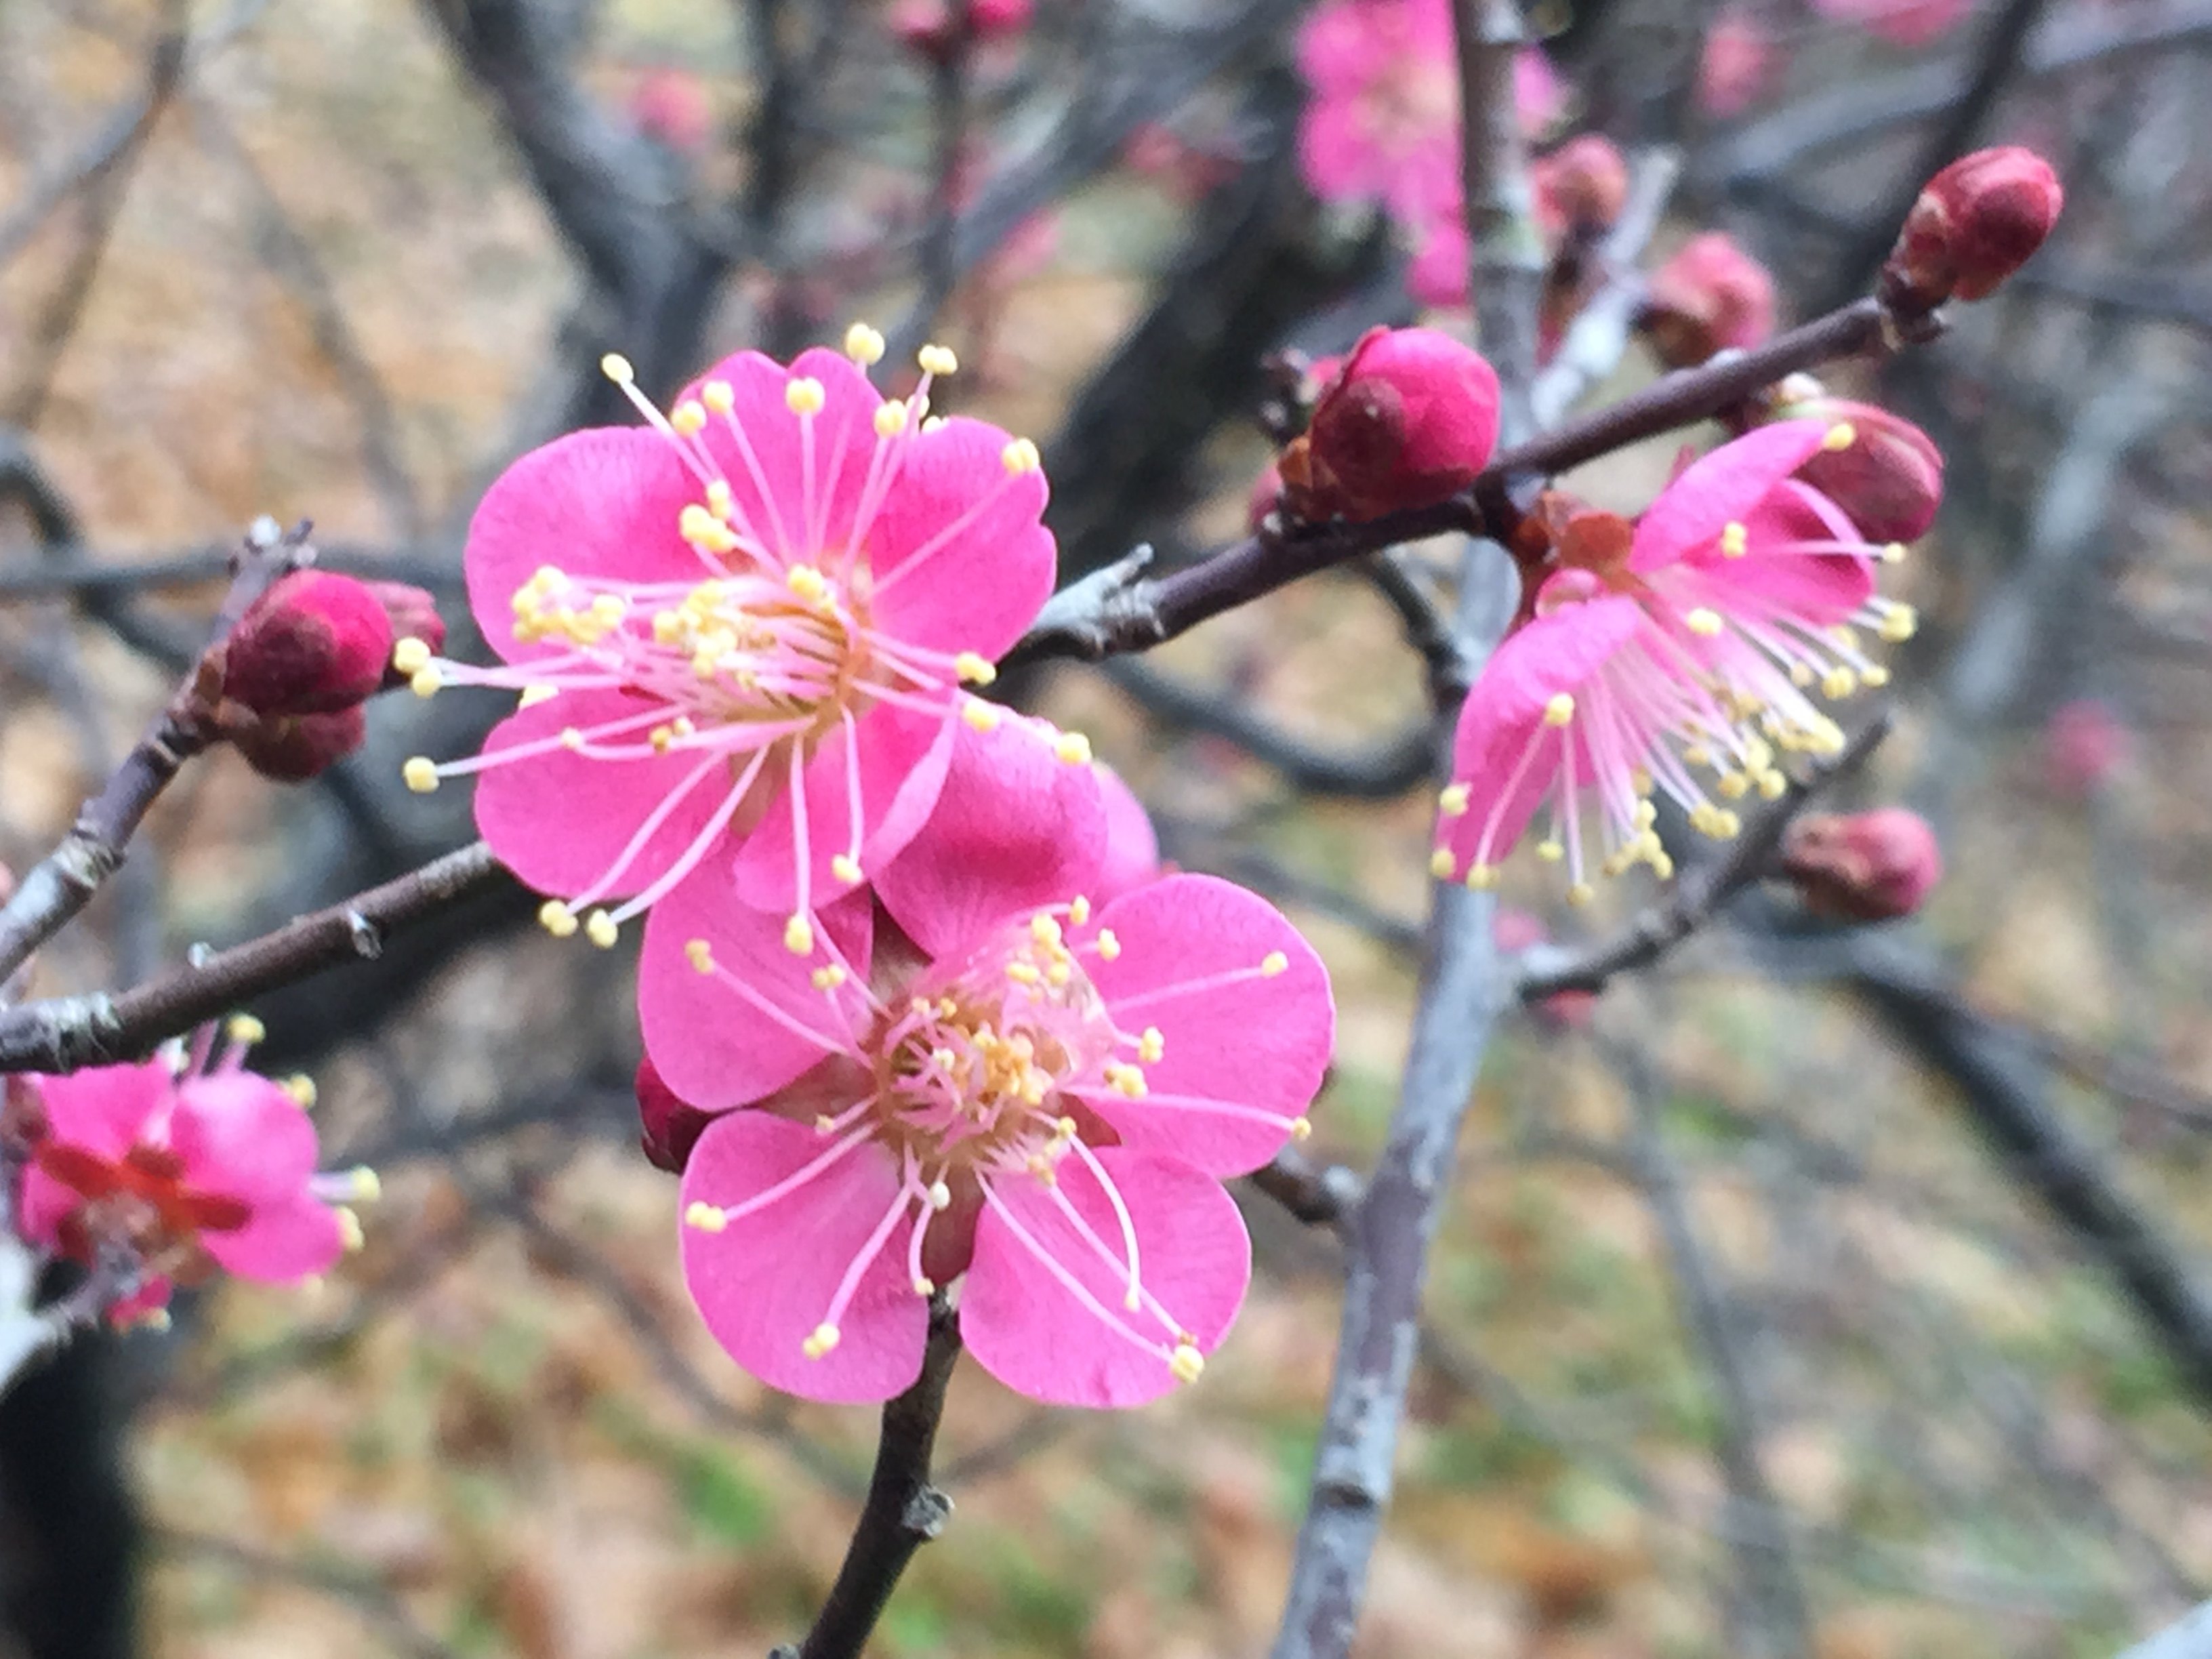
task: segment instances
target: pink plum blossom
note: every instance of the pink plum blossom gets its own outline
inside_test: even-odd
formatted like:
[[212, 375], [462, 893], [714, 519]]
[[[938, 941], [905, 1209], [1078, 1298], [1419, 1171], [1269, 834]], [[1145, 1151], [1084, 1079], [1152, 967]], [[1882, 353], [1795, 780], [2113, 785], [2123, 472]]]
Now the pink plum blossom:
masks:
[[179, 1044], [150, 1061], [24, 1079], [35, 1094], [43, 1121], [22, 1181], [21, 1227], [28, 1241], [88, 1265], [127, 1262], [137, 1275], [134, 1291], [109, 1311], [117, 1324], [160, 1311], [174, 1281], [195, 1282], [214, 1268], [269, 1284], [295, 1281], [325, 1271], [358, 1237], [359, 1223], [338, 1200], [374, 1195], [375, 1180], [366, 1170], [335, 1176], [317, 1175], [318, 1137], [302, 1104], [304, 1081], [288, 1086], [242, 1069], [258, 1022], [239, 1020], [218, 1057], [214, 1027], [204, 1028], [188, 1053]]
[[2129, 732], [2108, 704], [2095, 699], [2075, 699], [2052, 712], [2043, 732], [2043, 775], [2051, 793], [2076, 801], [2093, 795], [2126, 760], [2131, 745]]
[[1663, 879], [1674, 866], [1654, 830], [1656, 791], [1674, 799], [1699, 832], [1727, 838], [1741, 827], [1730, 803], [1754, 792], [1773, 799], [1787, 787], [1777, 751], [1834, 752], [1842, 731], [1816, 702], [1887, 683], [1887, 671], [1868, 657], [1856, 623], [1893, 642], [1911, 635], [1912, 612], [1874, 595], [1873, 566], [1903, 550], [1870, 544], [1837, 506], [1795, 476], [1811, 457], [1856, 441], [1849, 425], [1798, 420], [1765, 427], [1714, 450], [1686, 468], [1637, 521], [1624, 558], [1540, 570], [1530, 617], [1498, 646], [1468, 696], [1457, 726], [1451, 783], [1443, 792], [1433, 871], [1480, 889], [1496, 884], [1498, 862], [1547, 805], [1551, 815], [1539, 855], [1565, 866], [1573, 902], [1594, 896], [1584, 842], [1595, 840], [1607, 876], [1648, 862]]
[[746, 904], [779, 913], [793, 953], [811, 953], [815, 914], [898, 851], [928, 814], [945, 772], [960, 681], [985, 682], [1050, 592], [1054, 557], [1035, 446], [975, 419], [925, 420], [932, 378], [955, 366], [943, 347], [924, 349], [921, 388], [902, 401], [883, 398], [858, 365], [880, 358], [882, 337], [856, 325], [843, 356], [812, 349], [787, 368], [751, 351], [732, 356], [685, 391], [665, 416], [637, 392], [619, 358], [607, 365], [648, 424], [575, 433], [523, 456], [492, 486], [475, 516], [465, 558], [471, 606], [502, 666], [480, 669], [409, 652], [418, 691], [454, 683], [520, 690], [519, 707], [471, 759], [406, 763], [410, 787], [476, 774], [478, 828], [504, 863], [554, 899], [540, 913], [549, 930], [611, 945], [619, 927], [703, 866]]
[[1972, 10], [1972, 0], [1814, 0], [1814, 9], [1829, 21], [1856, 25], [1902, 48], [1915, 49], [1931, 45], [1961, 22]]
[[845, 896], [821, 915], [830, 962], [811, 969], [783, 950], [773, 922], [695, 878], [654, 909], [647, 923], [639, 1002], [648, 1054], [670, 1091], [714, 1116], [692, 1149], [683, 1176], [684, 1275], [708, 1328], [738, 1362], [771, 1386], [819, 1401], [876, 1401], [900, 1393], [919, 1374], [932, 1296], [954, 1282], [965, 1346], [1002, 1383], [1044, 1401], [1100, 1407], [1139, 1405], [1195, 1377], [1237, 1312], [1249, 1278], [1249, 1241], [1221, 1179], [1259, 1167], [1304, 1126], [1329, 1053], [1334, 1015], [1324, 969], [1288, 922], [1259, 897], [1212, 877], [1174, 874], [1093, 905], [1109, 832], [1096, 776], [1079, 744], [987, 708], [963, 733], [931, 821], [866, 891]]
[[1745, 11], [1724, 11], [1710, 27], [1700, 63], [1698, 92], [1699, 105], [1705, 113], [1724, 120], [1741, 113], [1763, 94], [1778, 66], [1778, 55], [1762, 23]]

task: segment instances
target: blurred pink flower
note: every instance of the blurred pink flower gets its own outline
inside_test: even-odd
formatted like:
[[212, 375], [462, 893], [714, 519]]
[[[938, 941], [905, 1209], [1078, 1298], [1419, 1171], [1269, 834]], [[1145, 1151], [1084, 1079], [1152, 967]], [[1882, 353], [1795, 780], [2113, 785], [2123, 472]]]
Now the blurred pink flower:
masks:
[[772, 922], [694, 880], [655, 908], [647, 923], [639, 999], [647, 1050], [672, 1091], [715, 1116], [698, 1139], [683, 1176], [684, 1275], [709, 1328], [738, 1363], [776, 1389], [828, 1401], [884, 1400], [911, 1383], [921, 1363], [930, 1294], [960, 1276], [960, 1329], [969, 1352], [1006, 1386], [1054, 1404], [1136, 1406], [1194, 1377], [1233, 1320], [1249, 1279], [1249, 1241], [1221, 1179], [1259, 1167], [1304, 1126], [1328, 1056], [1334, 1015], [1324, 969], [1286, 921], [1260, 898], [1214, 878], [1181, 874], [1144, 884], [1096, 908], [1090, 897], [1109, 836], [1095, 773], [1070, 741], [1009, 714], [963, 732], [931, 823], [876, 881], [823, 914], [830, 963], [811, 970], [783, 951]]
[[319, 1176], [316, 1133], [298, 1097], [283, 1085], [241, 1068], [252, 1024], [234, 1023], [234, 1037], [213, 1064], [214, 1028], [202, 1030], [188, 1059], [180, 1048], [148, 1062], [27, 1079], [42, 1111], [44, 1127], [23, 1178], [20, 1224], [26, 1239], [90, 1266], [122, 1255], [135, 1261], [140, 1277], [132, 1294], [110, 1311], [118, 1324], [164, 1307], [173, 1281], [196, 1282], [216, 1267], [244, 1279], [283, 1284], [321, 1273], [337, 1261], [358, 1224], [335, 1200], [374, 1193], [368, 1172]]
[[[1888, 675], [1865, 654], [1851, 623], [1867, 623], [1892, 641], [1910, 635], [1911, 612], [1874, 596], [1872, 566], [1887, 550], [1870, 545], [1835, 505], [1792, 476], [1825, 445], [1850, 441], [1848, 429], [1800, 421], [1762, 428], [1693, 462], [1638, 520], [1625, 558], [1605, 568], [1566, 567], [1542, 577], [1529, 619], [1497, 647], [1465, 702], [1455, 734], [1452, 780], [1443, 798], [1433, 872], [1481, 889], [1496, 884], [1498, 863], [1547, 804], [1552, 818], [1539, 854], [1565, 865], [1573, 902], [1594, 896], [1584, 848], [1586, 817], [1609, 876], [1645, 861], [1663, 878], [1674, 866], [1653, 830], [1655, 790], [1675, 799], [1700, 833], [1727, 838], [1741, 828], [1729, 800], [1783, 793], [1777, 750], [1832, 753], [1843, 734], [1808, 692], [1838, 698]], [[1713, 773], [1710, 793], [1694, 773]]]
[[2043, 733], [2043, 766], [2046, 785], [2054, 793], [2070, 799], [2084, 799], [2094, 793], [2125, 760], [2131, 744], [2128, 731], [2106, 703], [2092, 698], [2067, 702], [2051, 714]]
[[[985, 681], [1048, 594], [1054, 562], [1035, 446], [971, 418], [923, 424], [932, 373], [908, 400], [884, 401], [853, 361], [815, 349], [787, 368], [750, 351], [727, 359], [662, 416], [632, 386], [626, 362], [610, 365], [650, 425], [574, 433], [521, 458], [493, 486], [476, 514], [465, 555], [471, 605], [501, 667], [426, 663], [434, 680], [520, 690], [521, 704], [471, 760], [407, 763], [410, 787], [479, 773], [475, 815], [493, 850], [526, 882], [556, 895], [540, 916], [556, 934], [584, 929], [599, 945], [703, 865], [744, 903], [778, 913], [793, 954], [811, 954], [814, 914], [902, 847], [927, 815], [944, 774], [960, 680]], [[847, 343], [860, 362], [881, 356], [881, 337], [856, 327]], [[951, 354], [929, 347], [924, 370], [946, 372]]]
[[1644, 324], [1661, 359], [1671, 367], [1693, 367], [1724, 349], [1747, 349], [1763, 343], [1774, 330], [1775, 295], [1771, 277], [1764, 266], [1723, 233], [1710, 232], [1694, 238], [1651, 275]]
[[1857, 25], [1900, 47], [1915, 48], [1929, 46], [1959, 25], [1972, 10], [1972, 0], [1814, 0], [1814, 9], [1831, 21]]
[[1749, 107], [1765, 90], [1778, 64], [1778, 56], [1762, 26], [1752, 16], [1740, 12], [1724, 12], [1711, 25], [1700, 64], [1698, 100], [1705, 113], [1722, 119], [1732, 118]]
[[714, 112], [704, 81], [695, 73], [669, 65], [647, 70], [632, 88], [629, 102], [631, 118], [640, 132], [682, 155], [697, 155], [706, 151], [714, 134]]

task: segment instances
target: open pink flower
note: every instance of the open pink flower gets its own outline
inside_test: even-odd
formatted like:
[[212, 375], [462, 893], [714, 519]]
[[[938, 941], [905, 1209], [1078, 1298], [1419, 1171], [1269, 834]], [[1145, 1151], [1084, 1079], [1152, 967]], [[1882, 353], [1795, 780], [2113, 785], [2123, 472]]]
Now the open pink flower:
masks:
[[137, 1290], [110, 1312], [118, 1324], [165, 1305], [173, 1281], [195, 1282], [216, 1267], [260, 1282], [289, 1283], [326, 1270], [358, 1234], [358, 1223], [338, 1200], [374, 1195], [375, 1181], [365, 1170], [331, 1176], [317, 1175], [318, 1140], [297, 1091], [241, 1068], [258, 1024], [240, 1019], [219, 1058], [213, 1026], [202, 1030], [189, 1054], [178, 1047], [149, 1062], [31, 1079], [44, 1119], [22, 1181], [21, 1227], [26, 1239], [89, 1265], [122, 1259], [136, 1264]]
[[627, 363], [608, 362], [649, 424], [574, 433], [522, 457], [491, 488], [473, 520], [465, 558], [471, 607], [503, 665], [483, 670], [410, 653], [418, 690], [454, 682], [520, 690], [521, 704], [470, 760], [407, 763], [410, 787], [477, 773], [476, 818], [495, 853], [526, 882], [561, 896], [540, 914], [556, 934], [584, 930], [598, 944], [707, 863], [744, 903], [781, 914], [793, 952], [810, 951], [815, 912], [902, 847], [927, 815], [944, 774], [960, 680], [985, 681], [1048, 594], [1054, 560], [1035, 446], [970, 418], [924, 422], [932, 377], [953, 367], [950, 351], [925, 348], [921, 387], [907, 399], [885, 401], [856, 364], [880, 358], [882, 337], [856, 326], [845, 356], [810, 350], [787, 368], [750, 351], [726, 360], [662, 415], [632, 385]]
[[1456, 732], [1452, 781], [1443, 793], [1433, 870], [1481, 888], [1496, 884], [1498, 862], [1547, 805], [1551, 822], [1539, 854], [1566, 865], [1572, 901], [1592, 896], [1584, 831], [1597, 843], [1607, 876], [1646, 861], [1664, 878], [1674, 866], [1653, 830], [1655, 791], [1675, 799], [1700, 832], [1726, 838], [1741, 827], [1729, 805], [1754, 790], [1771, 799], [1786, 787], [1778, 751], [1833, 752], [1844, 738], [1817, 702], [1886, 683], [1888, 672], [1869, 657], [1854, 623], [1893, 641], [1910, 636], [1913, 613], [1873, 594], [1873, 566], [1903, 550], [1869, 544], [1836, 505], [1794, 476], [1814, 455], [1856, 441], [1850, 426], [1800, 420], [1766, 426], [1717, 449], [1686, 468], [1638, 520], [1624, 558], [1603, 565], [1565, 565], [1541, 576], [1530, 619], [1500, 644], [1468, 696]]
[[896, 1395], [919, 1373], [931, 1294], [956, 1279], [965, 1346], [1001, 1382], [1044, 1401], [1134, 1406], [1194, 1378], [1232, 1322], [1249, 1278], [1249, 1240], [1220, 1179], [1258, 1167], [1303, 1127], [1330, 1049], [1333, 1015], [1325, 970], [1285, 919], [1257, 896], [1209, 876], [1176, 875], [1141, 885], [1095, 908], [1085, 895], [1106, 852], [1107, 829], [1094, 778], [1080, 756], [1009, 716], [991, 732], [964, 732], [931, 823], [865, 892], [843, 898], [821, 918], [832, 962], [811, 970], [782, 950], [771, 921], [688, 882], [648, 919], [639, 997], [648, 1054], [672, 1091], [715, 1116], [693, 1147], [683, 1177], [684, 1274], [708, 1327], [737, 1361], [772, 1386], [821, 1401], [874, 1401]]

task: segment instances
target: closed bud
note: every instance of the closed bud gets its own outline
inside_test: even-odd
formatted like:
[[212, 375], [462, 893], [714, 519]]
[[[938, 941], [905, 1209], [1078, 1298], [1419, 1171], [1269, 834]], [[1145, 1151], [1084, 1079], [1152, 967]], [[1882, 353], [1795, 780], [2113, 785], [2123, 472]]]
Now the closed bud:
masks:
[[649, 1059], [641, 1060], [635, 1079], [641, 1123], [641, 1146], [647, 1159], [656, 1167], [671, 1173], [681, 1174], [701, 1133], [711, 1120], [711, 1115], [684, 1102], [665, 1084]]
[[2024, 148], [2010, 146], [1974, 152], [1948, 166], [1929, 180], [1911, 208], [1880, 277], [1879, 296], [1896, 312], [1924, 313], [1954, 297], [1971, 301], [1988, 296], [2032, 257], [2045, 240], [2060, 215], [2064, 194], [2054, 170], [2042, 157]]
[[1373, 329], [1362, 339], [1316, 405], [1307, 433], [1286, 448], [1279, 463], [1285, 502], [1301, 518], [1364, 520], [1443, 501], [1472, 483], [1491, 456], [1498, 434], [1499, 392], [1496, 374], [1478, 352], [1442, 333], [1417, 329]]
[[1942, 876], [1942, 860], [1936, 834], [1923, 817], [1903, 808], [1886, 808], [1857, 814], [1808, 814], [1795, 820], [1786, 834], [1781, 854], [1782, 869], [1813, 914], [1839, 920], [1876, 922], [1915, 914]]
[[1577, 234], [1589, 236], [1609, 228], [1619, 218], [1626, 204], [1629, 181], [1625, 160], [1613, 142], [1599, 134], [1587, 133], [1574, 137], [1551, 154], [1535, 160], [1530, 169], [1538, 222], [1550, 235]]
[[[385, 610], [390, 623], [393, 643], [410, 639], [418, 640], [434, 655], [443, 651], [447, 631], [432, 595], [422, 588], [396, 581], [372, 580], [363, 583]], [[387, 653], [386, 672], [380, 682], [380, 690], [398, 690], [410, 684], [410, 676], [397, 670]]]
[[350, 708], [380, 690], [393, 646], [393, 626], [384, 605], [367, 584], [347, 576], [316, 570], [301, 570], [279, 578], [244, 614], [222, 646], [222, 697], [267, 719], [330, 713]]
[[231, 741], [258, 774], [278, 782], [304, 782], [318, 775], [331, 764], [359, 749], [366, 736], [366, 720], [362, 708], [357, 704], [340, 710], [264, 719], [231, 732]]
[[[910, 49], [928, 58], [941, 58], [957, 48], [959, 29], [952, 0], [896, 0], [889, 21], [892, 33]], [[968, 0], [968, 28], [971, 39], [980, 41], [1015, 35], [1027, 29], [1032, 19], [1035, 0]]]
[[1686, 368], [1699, 365], [1723, 349], [1747, 349], [1762, 343], [1771, 334], [1776, 319], [1773, 281], [1765, 268], [1723, 233], [1711, 232], [1693, 238], [1650, 277], [1643, 325], [1658, 356], [1671, 368]]
[[648, 70], [633, 87], [629, 105], [630, 117], [639, 132], [678, 155], [696, 155], [705, 152], [713, 137], [714, 112], [704, 82], [696, 74], [670, 66]]
[[1877, 405], [1823, 395], [1779, 403], [1774, 411], [1776, 420], [1815, 419], [1849, 428], [1849, 441], [1820, 450], [1799, 469], [1798, 477], [1836, 502], [1871, 543], [1911, 542], [1923, 535], [1933, 522], [1942, 499], [1944, 461], [1934, 441], [1913, 422]]

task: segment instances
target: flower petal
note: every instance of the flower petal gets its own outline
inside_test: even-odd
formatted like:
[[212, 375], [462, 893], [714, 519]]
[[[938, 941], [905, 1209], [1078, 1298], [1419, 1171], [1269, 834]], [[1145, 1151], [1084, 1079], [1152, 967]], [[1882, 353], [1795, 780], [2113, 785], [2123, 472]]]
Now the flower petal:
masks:
[[176, 1082], [167, 1064], [155, 1059], [137, 1065], [90, 1068], [64, 1076], [45, 1076], [36, 1079], [52, 1134], [57, 1140], [105, 1158], [118, 1158], [137, 1141], [149, 1121], [167, 1104]]
[[[738, 1364], [772, 1387], [812, 1400], [836, 1402], [877, 1401], [902, 1392], [919, 1376], [927, 1335], [927, 1303], [909, 1284], [905, 1265], [908, 1221], [876, 1252], [838, 1323], [839, 1341], [818, 1358], [808, 1358], [803, 1346], [830, 1310], [838, 1285], [899, 1194], [900, 1178], [889, 1156], [874, 1145], [861, 1145], [775, 1201], [713, 1233], [686, 1224], [681, 1233], [685, 1282], [709, 1330]], [[682, 1183], [683, 1202], [732, 1207], [799, 1173], [836, 1143], [812, 1129], [758, 1111], [728, 1113], [707, 1128], [692, 1154]]]
[[240, 1199], [257, 1206], [304, 1191], [318, 1162], [318, 1141], [313, 1124], [296, 1100], [276, 1082], [252, 1073], [233, 1072], [190, 1079], [179, 1085], [171, 1126], [171, 1143], [184, 1165], [185, 1184], [198, 1191]]
[[[755, 533], [780, 563], [809, 562], [836, 569], [852, 543], [854, 519], [878, 441], [872, 421], [884, 398], [855, 365], [838, 353], [817, 348], [800, 355], [787, 368], [757, 352], [744, 351], [726, 359], [687, 388], [684, 396], [696, 398], [709, 382], [727, 382], [732, 397], [731, 417], [744, 434], [742, 446], [720, 415], [710, 415], [701, 437], [732, 489], [738, 529]], [[792, 381], [811, 378], [823, 387], [823, 406], [811, 416], [800, 416], [785, 401]], [[813, 431], [811, 474], [803, 429], [811, 419]]]
[[[639, 1014], [646, 1051], [666, 1086], [693, 1107], [715, 1112], [758, 1101], [782, 1088], [834, 1054], [852, 1054], [856, 990], [830, 994], [812, 985], [811, 974], [830, 960], [817, 939], [816, 953], [804, 959], [786, 948], [784, 915], [746, 907], [731, 892], [725, 874], [709, 864], [682, 883], [647, 915], [639, 969]], [[817, 922], [855, 979], [866, 983], [872, 954], [872, 908], [865, 892], [819, 911]], [[695, 939], [706, 940], [716, 973], [702, 975], [690, 960], [687, 947]], [[742, 993], [722, 979], [725, 973], [744, 983]]]
[[270, 1202], [257, 1204], [246, 1224], [232, 1231], [203, 1231], [199, 1241], [218, 1264], [238, 1277], [265, 1283], [289, 1283], [327, 1270], [343, 1255], [343, 1234], [337, 1212], [301, 1188]]
[[554, 565], [570, 574], [637, 582], [697, 581], [706, 574], [699, 556], [677, 533], [678, 514], [702, 494], [667, 440], [647, 428], [607, 428], [573, 433], [526, 453], [506, 470], [486, 493], [471, 523], [464, 566], [471, 611], [488, 642], [502, 659], [515, 663], [570, 648], [564, 641], [525, 645], [514, 638], [514, 594], [541, 566]]
[[1721, 446], [1694, 462], [1661, 493], [1636, 523], [1630, 561], [1631, 570], [1645, 574], [1686, 557], [1717, 556], [1720, 538], [1728, 523], [1745, 520], [1786, 478], [1820, 448], [1829, 427], [1820, 421], [1798, 420], [1764, 426]]
[[[1213, 1176], [1240, 1174], [1261, 1166], [1280, 1148], [1314, 1099], [1332, 1052], [1334, 1012], [1327, 973], [1316, 955], [1282, 914], [1260, 896], [1217, 877], [1181, 873], [1119, 897], [1097, 915], [1096, 928], [1111, 933], [1120, 947], [1113, 960], [1087, 959], [1086, 966], [1117, 1029], [1133, 1036], [1156, 1026], [1164, 1041], [1160, 1060], [1142, 1065], [1147, 1093], [1134, 1099], [1104, 1086], [1076, 1091], [1133, 1147], [1171, 1154]], [[1285, 966], [1269, 975], [1261, 965], [1279, 954]]]
[[[998, 1179], [978, 1223], [974, 1257], [962, 1291], [960, 1321], [963, 1340], [975, 1358], [1003, 1384], [1048, 1404], [1128, 1407], [1158, 1399], [1177, 1385], [1168, 1359], [1180, 1329], [1204, 1355], [1219, 1345], [1240, 1307], [1250, 1274], [1250, 1242], [1235, 1203], [1217, 1181], [1175, 1159], [1109, 1146], [1092, 1154], [1121, 1197], [1138, 1240], [1142, 1285], [1167, 1320], [1151, 1309], [1128, 1311], [1120, 1220], [1097, 1176], [1078, 1158], [1063, 1160], [1052, 1187], [1022, 1175]], [[1087, 1240], [1053, 1197], [1062, 1194], [1091, 1235]], [[1040, 1258], [1040, 1251], [1084, 1289], [1080, 1296]], [[1137, 1330], [1142, 1344], [1118, 1333], [1117, 1325]]]

